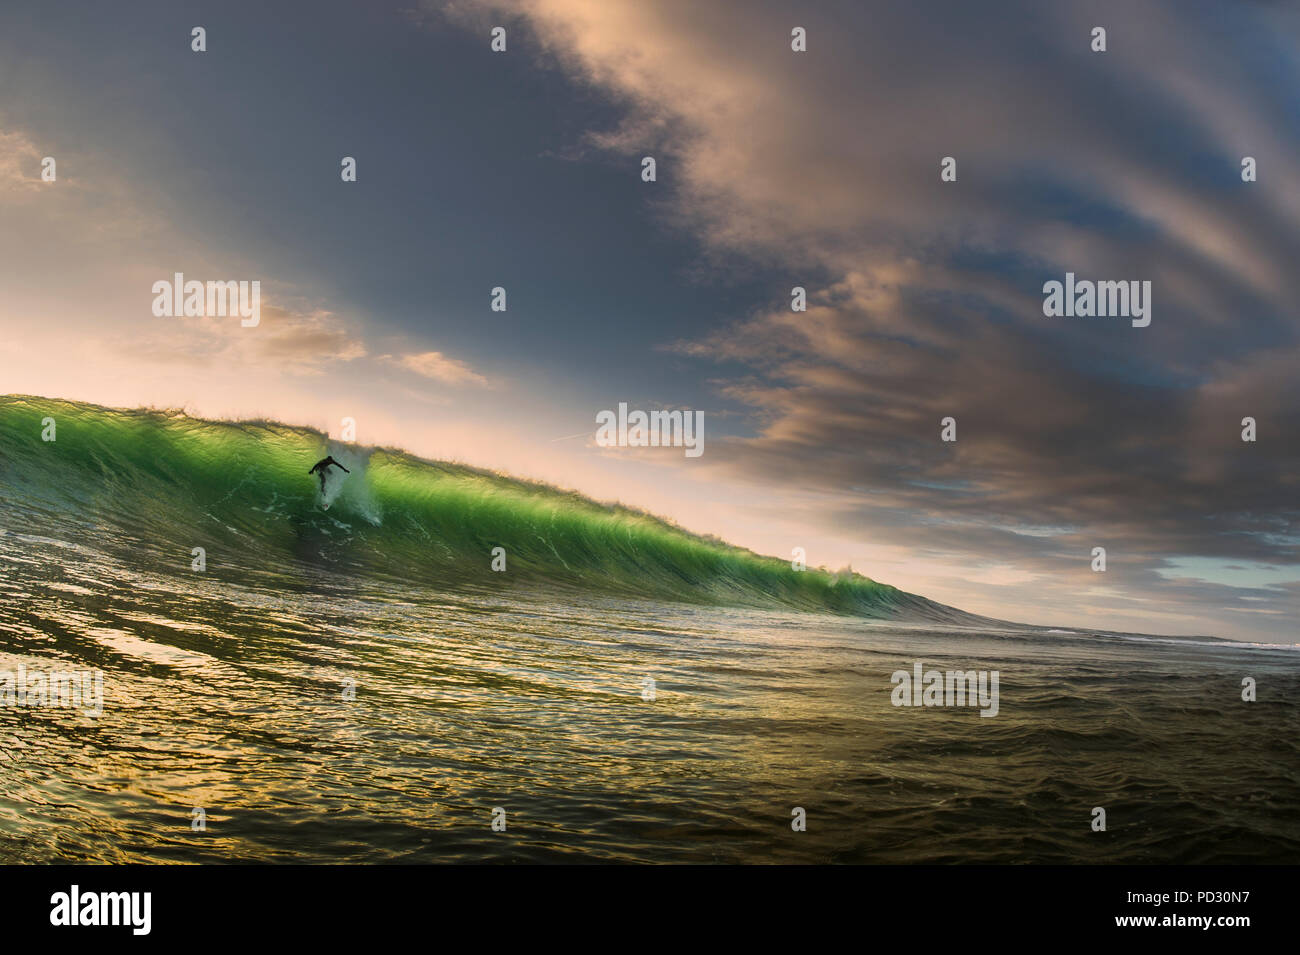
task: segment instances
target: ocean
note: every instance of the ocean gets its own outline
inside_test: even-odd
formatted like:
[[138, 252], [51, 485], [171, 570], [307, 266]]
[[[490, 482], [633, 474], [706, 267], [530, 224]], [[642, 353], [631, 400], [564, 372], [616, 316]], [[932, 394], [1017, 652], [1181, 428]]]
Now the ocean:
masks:
[[[102, 708], [0, 704], [0, 862], [381, 863], [518, 862], [874, 863], [1293, 863], [1300, 860], [1300, 648], [1018, 626], [974, 617], [864, 579], [791, 568], [565, 492], [376, 449], [347, 449], [316, 433], [269, 423], [213, 423], [157, 412], [120, 412], [41, 399], [0, 398], [0, 679], [93, 671], [102, 682]], [[975, 706], [897, 706], [894, 673], [923, 670], [998, 672], [996, 717]], [[327, 512], [320, 510], [307, 468], [327, 452], [358, 465]], [[492, 571], [492, 548], [504, 548], [506, 570]], [[56, 421], [55, 441], [41, 440], [44, 419]], [[1241, 699], [1247, 677], [1258, 698]]]

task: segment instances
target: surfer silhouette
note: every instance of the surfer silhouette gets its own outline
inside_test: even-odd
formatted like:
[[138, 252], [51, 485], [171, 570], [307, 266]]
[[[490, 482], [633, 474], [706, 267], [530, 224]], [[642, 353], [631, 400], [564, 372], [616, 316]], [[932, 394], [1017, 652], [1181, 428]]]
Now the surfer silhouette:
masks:
[[318, 462], [309, 470], [308, 474], [318, 473], [320, 481], [322, 495], [325, 493], [326, 481], [328, 470], [330, 466], [337, 466], [346, 473], [350, 473], [350, 470], [346, 468], [330, 456]]

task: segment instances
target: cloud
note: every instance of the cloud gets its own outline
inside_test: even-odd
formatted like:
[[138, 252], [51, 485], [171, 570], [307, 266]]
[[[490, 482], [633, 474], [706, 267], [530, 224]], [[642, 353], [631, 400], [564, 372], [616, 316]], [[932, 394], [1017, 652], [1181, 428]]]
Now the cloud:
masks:
[[165, 365], [178, 363], [200, 369], [260, 369], [284, 375], [315, 376], [330, 373], [340, 365], [366, 357], [367, 348], [338, 316], [323, 310], [302, 313], [262, 302], [260, 325], [244, 329], [239, 318], [211, 316], [155, 319], [148, 330], [130, 338], [117, 339], [114, 347], [119, 353], [136, 360]]
[[429, 351], [398, 356], [385, 355], [381, 358], [424, 377], [450, 385], [463, 385], [488, 386], [488, 380], [476, 372], [465, 362], [448, 357], [437, 351]]
[[43, 182], [40, 175], [42, 156], [30, 139], [19, 130], [0, 128], [0, 198], [8, 200], [26, 196], [48, 184]]
[[[1299, 78], [1300, 17], [1266, 4], [1234, 12], [1230, 30], [1212, 2], [1008, 3], [996, 18], [970, 3], [900, 4], [871, 9], [849, 2], [794, 8], [778, 2], [512, 0], [477, 5], [527, 17], [549, 62], [623, 106], [621, 123], [588, 133], [589, 144], [626, 155], [656, 154], [668, 222], [697, 236], [718, 268], [737, 256], [810, 291], [808, 312], [791, 313], [788, 299], [673, 348], [717, 367], [720, 393], [750, 413], [750, 433], [714, 439], [704, 464], [721, 478], [826, 494], [839, 503], [809, 513], [820, 529], [909, 545], [952, 567], [1000, 567], [995, 579], [1023, 584], [1027, 607], [1078, 595], [1076, 571], [1096, 544], [1117, 555], [1106, 583], [1157, 619], [1176, 601], [1221, 612], [1235, 589], [1167, 579], [1156, 571], [1180, 557], [1274, 562], [1300, 573], [1300, 377], [1299, 271], [1300, 125], [1287, 92]], [[1042, 283], [1070, 271], [1084, 277], [1153, 281], [1152, 327], [1042, 316]], [[1295, 591], [1261, 586], [1262, 609], [1296, 608]], [[1241, 417], [1267, 421], [1268, 441], [1241, 442]], [[794, 25], [807, 27], [809, 52], [791, 53], [788, 36]], [[1248, 185], [1238, 175], [1246, 154], [1268, 172]], [[1091, 28], [1107, 25], [1109, 52], [1090, 51]], [[940, 418], [957, 418], [958, 442], [939, 442]], [[958, 181], [940, 181], [940, 159], [956, 157]]]
[[[171, 218], [166, 198], [157, 196], [153, 184], [139, 185], [128, 166], [94, 143], [74, 149], [48, 144], [58, 161], [56, 182], [40, 180], [42, 150], [35, 145], [32, 134], [0, 119], [0, 211], [8, 227], [0, 235], [0, 259], [5, 262], [7, 324], [24, 337], [58, 349], [61, 339], [72, 334], [109, 354], [161, 367], [172, 365], [239, 379], [249, 368], [297, 376], [317, 376], [366, 356], [367, 350], [356, 329], [360, 324], [320, 307], [289, 283], [274, 282], [241, 256], [209, 247], [201, 230], [187, 230]], [[254, 328], [241, 328], [239, 319], [215, 317], [158, 318], [151, 314], [154, 281], [169, 281], [177, 268], [193, 277], [262, 281], [261, 324]]]

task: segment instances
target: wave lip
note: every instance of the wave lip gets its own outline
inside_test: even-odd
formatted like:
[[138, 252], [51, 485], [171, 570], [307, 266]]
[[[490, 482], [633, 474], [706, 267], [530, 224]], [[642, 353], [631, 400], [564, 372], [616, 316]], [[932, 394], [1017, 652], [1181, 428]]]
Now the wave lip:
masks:
[[[566, 490], [466, 466], [422, 459], [401, 450], [338, 444], [317, 430], [264, 420], [215, 422], [171, 410], [125, 410], [30, 396], [0, 397], [0, 513], [6, 526], [65, 540], [110, 529], [138, 548], [174, 558], [202, 546], [211, 565], [301, 573], [321, 565], [351, 572], [375, 572], [447, 587], [549, 586], [662, 599], [832, 612], [889, 619], [909, 618], [955, 624], [977, 624], [983, 619], [849, 572], [795, 571], [789, 563], [697, 535], [650, 514], [618, 504], [603, 504]], [[330, 509], [320, 508], [319, 486], [306, 468], [329, 453], [354, 472], [329, 492]], [[492, 572], [493, 548], [505, 548], [506, 572]], [[56, 420], [56, 441], [42, 441], [42, 420]]]

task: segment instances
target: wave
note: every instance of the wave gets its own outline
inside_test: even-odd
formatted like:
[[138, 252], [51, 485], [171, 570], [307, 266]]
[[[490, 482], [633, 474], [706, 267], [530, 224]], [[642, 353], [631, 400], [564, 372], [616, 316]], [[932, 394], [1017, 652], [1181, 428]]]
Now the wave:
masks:
[[[213, 421], [170, 410], [124, 410], [24, 395], [0, 399], [0, 516], [8, 530], [122, 550], [188, 564], [193, 547], [203, 547], [209, 566], [239, 568], [250, 573], [306, 574], [322, 566], [354, 573], [390, 574], [440, 587], [548, 586], [650, 598], [834, 612], [889, 619], [912, 618], [960, 624], [982, 619], [853, 573], [792, 569], [791, 564], [688, 532], [669, 522], [626, 506], [599, 503], [576, 493], [462, 465], [426, 460], [400, 450], [339, 444], [317, 430], [264, 420]], [[329, 453], [353, 472], [327, 489], [328, 510], [322, 509], [318, 483], [306, 469]], [[505, 573], [492, 571], [493, 549], [504, 548]], [[47, 421], [54, 422], [53, 441], [42, 440]]]

